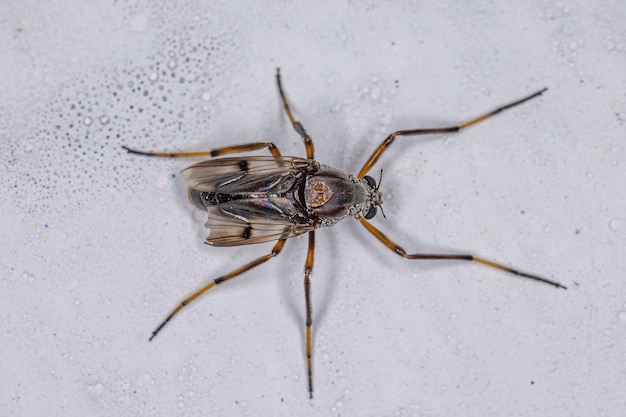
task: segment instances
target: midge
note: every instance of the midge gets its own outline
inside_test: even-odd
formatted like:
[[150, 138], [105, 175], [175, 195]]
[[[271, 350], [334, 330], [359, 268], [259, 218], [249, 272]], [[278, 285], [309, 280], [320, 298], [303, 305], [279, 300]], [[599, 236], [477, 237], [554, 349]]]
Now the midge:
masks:
[[330, 226], [347, 217], [353, 217], [386, 247], [405, 259], [450, 260], [472, 261], [522, 277], [565, 289], [562, 284], [469, 254], [408, 253], [368, 221], [376, 215], [377, 207], [382, 207], [382, 195], [375, 180], [367, 174], [397, 137], [457, 132], [541, 95], [545, 88], [526, 97], [503, 106], [460, 125], [450, 127], [401, 130], [392, 133], [377, 147], [356, 176], [341, 171], [315, 161], [313, 141], [301, 123], [294, 118], [282, 87], [280, 73], [277, 68], [276, 81], [284, 109], [294, 129], [304, 141], [307, 157], [283, 156], [272, 142], [258, 142], [229, 146], [208, 151], [175, 153], [148, 152], [122, 147], [131, 153], [148, 156], [177, 158], [186, 157], [215, 157], [267, 148], [272, 156], [231, 157], [201, 161], [181, 171], [188, 183], [189, 200], [197, 207], [208, 212], [208, 220], [205, 225], [210, 231], [205, 243], [214, 246], [235, 246], [277, 241], [270, 253], [217, 278], [182, 301], [153, 332], [150, 341], [184, 307], [212, 288], [269, 260], [280, 253], [287, 239], [308, 233], [308, 249], [304, 269], [305, 307], [306, 311], [305, 338], [309, 396], [313, 397], [311, 335], [312, 321], [311, 290], [310, 280], [313, 267], [316, 229]]

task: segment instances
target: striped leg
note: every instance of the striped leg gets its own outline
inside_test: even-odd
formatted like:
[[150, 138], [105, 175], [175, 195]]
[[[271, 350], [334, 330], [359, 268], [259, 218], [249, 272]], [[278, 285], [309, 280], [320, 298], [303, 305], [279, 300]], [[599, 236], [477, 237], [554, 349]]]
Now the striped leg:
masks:
[[269, 254], [265, 255], [226, 274], [217, 278], [210, 283], [194, 293], [181, 302], [153, 332], [149, 340], [151, 341], [171, 319], [187, 305], [212, 288], [230, 279], [240, 275], [278, 255], [281, 251], [285, 243], [286, 239], [280, 239], [274, 246], [272, 250]]
[[391, 133], [376, 149], [365, 163], [358, 174], [358, 178], [362, 179], [369, 171], [381, 156], [394, 141], [397, 136], [409, 136], [429, 134], [436, 134], [457, 132], [470, 126], [483, 121], [503, 111], [521, 104], [531, 99], [539, 96], [545, 92], [547, 87], [526, 97], [498, 108], [490, 112], [457, 126], [438, 128], [415, 129], [409, 130], [402, 130]]
[[285, 111], [289, 119], [292, 124], [294, 129], [302, 138], [304, 142], [306, 151], [307, 159], [314, 159], [314, 146], [311, 138], [302, 125], [300, 121], [295, 120], [292, 113], [282, 87], [280, 72], [280, 68], [277, 68], [276, 75], [276, 79], [279, 92]]
[[367, 230], [386, 246], [405, 259], [443, 260], [457, 260], [472, 261], [522, 277], [552, 285], [558, 288], [567, 289], [565, 286], [557, 282], [535, 275], [524, 273], [512, 268], [487, 260], [472, 255], [456, 254], [409, 254], [401, 247], [395, 243], [361, 216], [357, 215], [356, 217]]
[[305, 276], [304, 281], [305, 295], [306, 315], [305, 334], [308, 382], [308, 387], [311, 400], [313, 397], [312, 370], [312, 358], [311, 339], [312, 317], [312, 313], [310, 285], [310, 278], [312, 271], [314, 260], [315, 236], [315, 232], [311, 231], [309, 234], [309, 241], [307, 255], [305, 265]]
[[152, 152], [133, 149], [126, 146], [121, 147], [131, 153], [141, 155], [154, 157], [177, 158], [200, 157], [216, 157], [234, 153], [248, 152], [260, 149], [267, 148], [273, 156], [278, 157], [281, 155], [277, 147], [271, 142], [256, 142], [252, 143], [230, 146], [206, 151], [190, 152], [166, 153], [168, 152]]

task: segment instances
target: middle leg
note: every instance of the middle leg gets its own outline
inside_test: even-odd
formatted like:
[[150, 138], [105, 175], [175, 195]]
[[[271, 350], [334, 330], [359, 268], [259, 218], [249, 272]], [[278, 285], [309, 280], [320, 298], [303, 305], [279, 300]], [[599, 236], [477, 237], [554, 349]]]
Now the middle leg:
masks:
[[309, 234], [309, 241], [307, 255], [305, 263], [305, 276], [304, 281], [306, 313], [305, 332], [306, 354], [307, 361], [308, 383], [309, 394], [311, 399], [313, 398], [312, 371], [312, 361], [311, 338], [312, 316], [312, 312], [310, 286], [310, 278], [314, 262], [315, 232], [311, 231]]

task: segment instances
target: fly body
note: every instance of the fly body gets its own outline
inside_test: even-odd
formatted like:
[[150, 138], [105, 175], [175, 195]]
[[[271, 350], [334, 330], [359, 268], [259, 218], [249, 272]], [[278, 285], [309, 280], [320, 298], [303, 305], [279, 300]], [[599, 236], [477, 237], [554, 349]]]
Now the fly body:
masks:
[[246, 159], [236, 158], [224, 158], [200, 162], [185, 169], [182, 173], [188, 183], [190, 201], [197, 207], [210, 213], [205, 226], [211, 231], [205, 242], [213, 246], [231, 246], [258, 243], [294, 237], [321, 227], [329, 227], [345, 217], [361, 214], [367, 219], [380, 203], [380, 193], [371, 177], [359, 180], [353, 176], [311, 160], [295, 157], [254, 156]]
[[409, 253], [369, 222], [382, 206], [382, 195], [375, 180], [367, 174], [397, 138], [429, 134], [453, 133], [483, 121], [497, 114], [541, 95], [546, 88], [459, 125], [436, 128], [398, 130], [388, 135], [366, 161], [357, 175], [352, 175], [314, 161], [313, 141], [300, 122], [294, 118], [282, 88], [280, 74], [277, 69], [276, 76], [277, 86], [284, 109], [294, 129], [305, 145], [306, 157], [283, 156], [273, 142], [257, 142], [228, 146], [207, 151], [175, 153], [147, 152], [124, 147], [129, 153], [159, 157], [206, 157], [213, 158], [267, 148], [272, 156], [226, 157], [201, 161], [183, 170], [189, 189], [189, 199], [193, 205], [208, 212], [206, 226], [210, 231], [205, 243], [214, 246], [235, 246], [277, 241], [269, 253], [216, 278], [182, 301], [152, 333], [151, 341], [171, 319], [188, 304], [209, 290], [266, 262], [280, 253], [287, 239], [304, 234], [308, 234], [308, 247], [304, 270], [305, 321], [304, 326], [306, 365], [309, 397], [313, 396], [312, 334], [311, 277], [314, 261], [315, 229], [331, 226], [347, 217], [354, 217], [369, 232], [385, 246], [404, 259], [415, 260], [446, 260], [469, 261], [528, 279], [565, 289], [564, 285], [549, 279], [517, 270], [499, 263], [469, 254]]

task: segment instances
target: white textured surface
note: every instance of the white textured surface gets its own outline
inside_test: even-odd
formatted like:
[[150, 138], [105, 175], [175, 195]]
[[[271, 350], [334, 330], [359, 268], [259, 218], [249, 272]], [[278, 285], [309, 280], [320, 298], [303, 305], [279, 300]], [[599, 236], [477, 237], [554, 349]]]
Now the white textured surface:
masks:
[[[0, 416], [246, 415], [251, 416], [490, 416], [621, 415], [626, 405], [626, 214], [624, 122], [626, 118], [626, 7], [617, 0], [594, 2], [473, 2], [328, 2], [309, 7], [277, 2], [204, 2], [176, 4], [105, 2], [16, 3], [0, 5], [0, 283]], [[317, 160], [355, 173], [383, 136], [396, 129], [455, 124], [547, 85], [548, 94], [457, 135], [398, 140], [373, 172], [384, 166], [385, 218], [373, 222], [410, 251], [466, 250], [562, 281], [570, 290], [560, 291], [471, 264], [403, 262], [350, 220], [319, 234], [314, 275], [315, 339], [315, 400], [307, 399], [304, 359], [302, 270], [306, 248], [305, 238], [289, 241], [280, 257], [216, 290], [189, 306], [150, 344], [149, 333], [182, 298], [217, 275], [269, 251], [272, 245], [226, 249], [204, 247], [204, 218], [187, 205], [183, 180], [174, 174], [191, 162], [141, 158], [123, 153], [120, 144], [155, 150], [196, 150], [271, 138], [285, 154], [304, 155], [303, 147], [282, 113], [272, 76], [279, 65], [296, 114], [314, 137]]]

